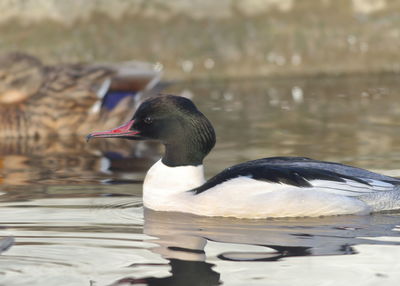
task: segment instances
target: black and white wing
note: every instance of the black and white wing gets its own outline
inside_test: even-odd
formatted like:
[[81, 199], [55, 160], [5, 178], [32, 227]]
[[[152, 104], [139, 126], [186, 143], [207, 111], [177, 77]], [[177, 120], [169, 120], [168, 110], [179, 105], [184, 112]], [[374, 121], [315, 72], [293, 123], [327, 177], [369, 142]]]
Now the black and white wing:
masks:
[[264, 181], [269, 183], [284, 184], [292, 187], [305, 188], [313, 188], [323, 192], [347, 196], [360, 196], [372, 193], [388, 191], [393, 190], [396, 186], [400, 185], [400, 179], [395, 178], [383, 175], [362, 169], [337, 163], [319, 161], [301, 157], [272, 157], [246, 162], [226, 169], [209, 180], [201, 186], [192, 190], [196, 195], [202, 193], [216, 186], [233, 179], [240, 177], [245, 177], [260, 181]]

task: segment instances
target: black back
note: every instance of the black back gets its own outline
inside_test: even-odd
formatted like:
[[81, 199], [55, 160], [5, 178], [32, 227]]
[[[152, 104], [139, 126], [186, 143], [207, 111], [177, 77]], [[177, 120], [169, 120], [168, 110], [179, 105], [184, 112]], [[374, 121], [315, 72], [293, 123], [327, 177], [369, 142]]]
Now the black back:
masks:
[[302, 157], [272, 157], [247, 162], [230, 167], [226, 169], [209, 180], [201, 186], [192, 190], [195, 194], [199, 194], [228, 180], [243, 176], [257, 180], [275, 183], [281, 183], [299, 187], [311, 187], [310, 180], [325, 180], [337, 182], [344, 182], [347, 180], [355, 181], [370, 186], [369, 180], [377, 180], [390, 183], [394, 185], [400, 185], [400, 179], [382, 175], [359, 168], [349, 166], [337, 163], [319, 161]]

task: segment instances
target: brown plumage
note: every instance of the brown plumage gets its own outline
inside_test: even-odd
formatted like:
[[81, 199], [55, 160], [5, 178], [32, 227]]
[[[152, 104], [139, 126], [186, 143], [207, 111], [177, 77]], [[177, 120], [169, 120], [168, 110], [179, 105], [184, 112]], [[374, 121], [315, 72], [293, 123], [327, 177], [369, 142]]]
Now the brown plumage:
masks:
[[37, 58], [21, 53], [14, 53], [0, 57], [0, 137], [41, 137], [53, 135], [61, 135], [84, 134], [91, 130], [96, 129], [96, 126], [114, 126], [120, 122], [124, 122], [126, 114], [132, 112], [134, 101], [132, 97], [124, 98], [112, 111], [101, 107], [101, 101], [107, 91], [111, 88], [119, 90], [122, 86], [133, 92], [144, 88], [159, 75], [155, 71], [147, 71], [141, 74], [136, 69], [129, 66], [96, 65], [74, 64], [63, 64], [55, 66], [47, 66], [41, 63]]
[[[0, 190], [7, 193], [2, 196], [2, 199], [18, 200], [20, 196], [26, 196], [26, 188], [16, 189], [17, 185], [26, 185], [35, 186], [30, 191], [45, 185], [54, 185], [99, 184], [102, 179], [126, 180], [125, 172], [135, 173], [137, 178], [142, 178], [149, 167], [159, 158], [159, 144], [149, 144], [140, 147], [140, 153], [136, 147], [137, 142], [125, 140], [99, 140], [88, 145], [83, 137], [67, 136], [59, 140], [50, 137], [36, 138], [25, 137], [21, 138], [1, 138], [0, 143]], [[106, 153], [119, 154], [120, 157], [109, 159], [110, 169], [114, 173], [110, 174], [104, 172], [104, 157]], [[44, 189], [42, 193], [44, 197], [52, 196]]]

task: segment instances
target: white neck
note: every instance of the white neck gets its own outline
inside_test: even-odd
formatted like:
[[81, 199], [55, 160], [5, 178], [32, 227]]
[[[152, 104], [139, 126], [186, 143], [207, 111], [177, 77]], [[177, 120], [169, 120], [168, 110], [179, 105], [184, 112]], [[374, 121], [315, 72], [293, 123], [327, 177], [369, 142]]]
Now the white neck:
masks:
[[143, 202], [146, 207], [156, 210], [168, 210], [170, 205], [174, 203], [174, 195], [181, 194], [189, 190], [197, 187], [201, 185], [205, 182], [204, 176], [203, 165], [195, 166], [185, 166], [171, 167], [164, 165], [160, 159], [148, 171], [145, 178], [143, 188]]

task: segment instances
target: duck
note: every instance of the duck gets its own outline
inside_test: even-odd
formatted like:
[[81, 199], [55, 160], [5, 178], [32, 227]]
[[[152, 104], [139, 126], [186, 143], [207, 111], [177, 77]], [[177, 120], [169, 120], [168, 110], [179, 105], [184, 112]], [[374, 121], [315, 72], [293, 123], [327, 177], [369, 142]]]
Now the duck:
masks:
[[127, 120], [126, 115], [131, 110], [137, 106], [138, 99], [155, 86], [161, 77], [161, 72], [154, 69], [149, 65], [131, 62], [116, 64], [93, 64], [85, 63], [46, 65], [39, 59], [32, 55], [20, 52], [14, 52], [0, 56], [0, 123], [0, 138], [33, 138], [53, 136], [78, 135], [87, 134], [96, 123], [100, 126], [105, 125], [112, 127], [120, 121]]
[[366, 215], [374, 212], [391, 211], [400, 209], [400, 179], [344, 164], [316, 160], [304, 157], [272, 157], [253, 160], [229, 167], [205, 181], [203, 162], [216, 143], [216, 136], [212, 124], [190, 99], [173, 95], [158, 95], [145, 100], [138, 108], [131, 119], [121, 126], [105, 131], [93, 132], [87, 135], [87, 140], [94, 138], [124, 138], [130, 140], [149, 140], [161, 142], [165, 147], [163, 156], [147, 171], [143, 184], [143, 207], [156, 211], [177, 212], [189, 213], [202, 216], [232, 217], [248, 219], [291, 217], [314, 217], [336, 215]]

